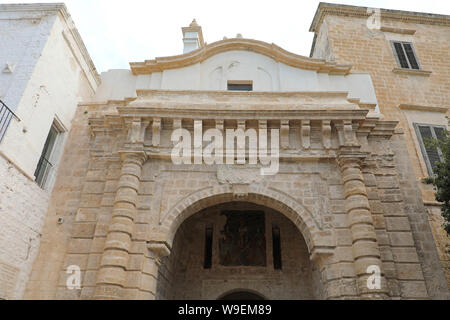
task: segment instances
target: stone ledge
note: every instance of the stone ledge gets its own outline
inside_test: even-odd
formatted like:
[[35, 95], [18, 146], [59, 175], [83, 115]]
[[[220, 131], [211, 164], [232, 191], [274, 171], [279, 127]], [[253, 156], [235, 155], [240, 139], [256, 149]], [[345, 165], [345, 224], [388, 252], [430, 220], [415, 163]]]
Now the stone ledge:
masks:
[[2, 151], [0, 151], [0, 156], [4, 158], [7, 162], [14, 166], [14, 168], [18, 170], [24, 176], [29, 180], [32, 182], [35, 182], [35, 177], [26, 172], [25, 170], [21, 168], [19, 164], [17, 164], [14, 160], [9, 157]]
[[399, 68], [395, 68], [391, 71], [394, 73], [406, 75], [415, 75], [429, 77], [432, 72], [432, 71], [421, 70], [415, 69]]
[[412, 110], [429, 112], [433, 112], [446, 113], [449, 109], [449, 107], [445, 107], [427, 106], [420, 105], [404, 104], [400, 104], [399, 107], [400, 109], [405, 110]]
[[411, 29], [397, 28], [385, 26], [382, 26], [380, 30], [383, 32], [395, 33], [409, 35], [414, 35], [416, 31], [417, 30]]

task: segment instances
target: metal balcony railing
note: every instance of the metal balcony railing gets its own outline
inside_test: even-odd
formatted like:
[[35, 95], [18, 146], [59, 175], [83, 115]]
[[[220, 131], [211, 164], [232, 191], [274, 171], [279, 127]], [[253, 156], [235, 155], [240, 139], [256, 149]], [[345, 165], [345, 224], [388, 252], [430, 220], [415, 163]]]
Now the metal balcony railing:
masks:
[[10, 109], [8, 107], [4, 102], [0, 100], [0, 142], [1, 142], [4, 136], [9, 125], [11, 120], [13, 117], [17, 119], [17, 121], [21, 121], [20, 120], [14, 112]]

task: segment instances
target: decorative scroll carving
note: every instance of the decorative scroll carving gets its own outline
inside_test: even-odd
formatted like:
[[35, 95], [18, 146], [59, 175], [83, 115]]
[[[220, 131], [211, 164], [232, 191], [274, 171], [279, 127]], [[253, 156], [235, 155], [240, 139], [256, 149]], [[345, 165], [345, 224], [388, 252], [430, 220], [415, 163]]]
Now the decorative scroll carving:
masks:
[[353, 124], [351, 120], [344, 120], [335, 123], [335, 127], [336, 127], [338, 131], [339, 145], [342, 146], [358, 146], [359, 144], [357, 139], [356, 138], [356, 130], [358, 126], [357, 122]]
[[202, 130], [203, 122], [202, 120], [194, 120], [194, 164], [197, 164], [201, 165], [203, 160], [202, 161], [203, 143], [203, 134]]
[[141, 120], [139, 119], [133, 119], [133, 120], [130, 125], [129, 132], [129, 140], [131, 143], [135, 143], [139, 142], [139, 138], [141, 125]]
[[175, 129], [179, 129], [182, 128], [182, 119], [173, 119], [173, 127], [174, 131]]
[[224, 120], [216, 120], [216, 129], [223, 131], [224, 129]]
[[344, 141], [344, 145], [347, 146], [353, 146], [358, 144], [358, 143], [355, 136], [355, 130], [357, 126], [357, 123], [353, 124], [351, 120], [344, 120], [343, 123]]
[[344, 120], [343, 123], [344, 142], [344, 145], [351, 145], [353, 141], [353, 129], [352, 122], [349, 120]]
[[161, 123], [161, 118], [155, 118], [153, 119], [152, 130], [152, 146], [154, 146], [155, 147], [160, 145], [160, 141]]
[[144, 143], [146, 130], [150, 123], [150, 120], [146, 119], [141, 121], [141, 125], [140, 132], [139, 143]]
[[[245, 164], [246, 162], [245, 156], [246, 150], [246, 145], [245, 143], [241, 144], [238, 138], [237, 147], [237, 153], [238, 157], [237, 158], [237, 163], [240, 164]], [[246, 128], [246, 121], [244, 120], [238, 120], [237, 123], [237, 129], [242, 131], [245, 132]], [[244, 155], [242, 158], [238, 155]]]
[[301, 133], [302, 147], [305, 149], [309, 149], [310, 147], [310, 136], [311, 130], [310, 121], [308, 120], [302, 120], [301, 125]]
[[144, 143], [145, 131], [150, 121], [146, 120], [142, 120], [141, 118], [134, 118], [128, 124], [128, 142], [134, 144], [140, 144]]
[[322, 139], [323, 147], [326, 149], [330, 149], [331, 147], [331, 121], [329, 120], [323, 120], [322, 123]]
[[280, 132], [281, 148], [284, 149], [288, 149], [289, 147], [289, 120], [282, 120], [280, 126]]

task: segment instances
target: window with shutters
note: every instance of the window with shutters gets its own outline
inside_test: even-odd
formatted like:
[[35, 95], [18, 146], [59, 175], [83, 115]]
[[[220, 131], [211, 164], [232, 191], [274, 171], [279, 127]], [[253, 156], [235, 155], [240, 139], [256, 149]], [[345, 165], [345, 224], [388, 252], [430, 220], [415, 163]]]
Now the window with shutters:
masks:
[[443, 139], [445, 132], [445, 127], [441, 126], [425, 124], [420, 124], [414, 123], [414, 127], [418, 138], [421, 149], [422, 154], [426, 164], [429, 176], [433, 174], [433, 168], [437, 162], [442, 162], [443, 158], [441, 150], [438, 148], [427, 145], [427, 140], [436, 139]]
[[393, 41], [392, 44], [393, 50], [399, 66], [402, 68], [411, 69], [420, 69], [419, 63], [412, 44], [411, 42], [407, 42]]
[[58, 142], [59, 137], [61, 132], [55, 123], [53, 123], [50, 130], [48, 135], [40, 158], [36, 169], [34, 174], [36, 179], [37, 184], [41, 187], [44, 188], [49, 180], [55, 169], [54, 157], [54, 151]]

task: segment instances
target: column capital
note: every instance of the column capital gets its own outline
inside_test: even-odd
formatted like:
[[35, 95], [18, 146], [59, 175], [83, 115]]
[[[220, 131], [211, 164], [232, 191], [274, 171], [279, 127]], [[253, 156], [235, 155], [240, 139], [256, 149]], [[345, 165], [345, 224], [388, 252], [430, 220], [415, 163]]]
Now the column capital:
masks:
[[365, 152], [359, 150], [359, 148], [349, 147], [341, 147], [337, 153], [337, 160], [340, 166], [342, 166], [348, 163], [357, 162], [355, 163], [361, 164], [361, 162], [369, 156], [369, 153]]
[[148, 157], [146, 153], [144, 151], [132, 150], [123, 150], [118, 152], [123, 162], [137, 162], [141, 165], [146, 161]]
[[147, 247], [149, 251], [153, 254], [155, 259], [158, 261], [167, 256], [171, 253], [171, 249], [169, 245], [166, 243], [167, 242], [150, 240], [151, 241], [147, 241]]

